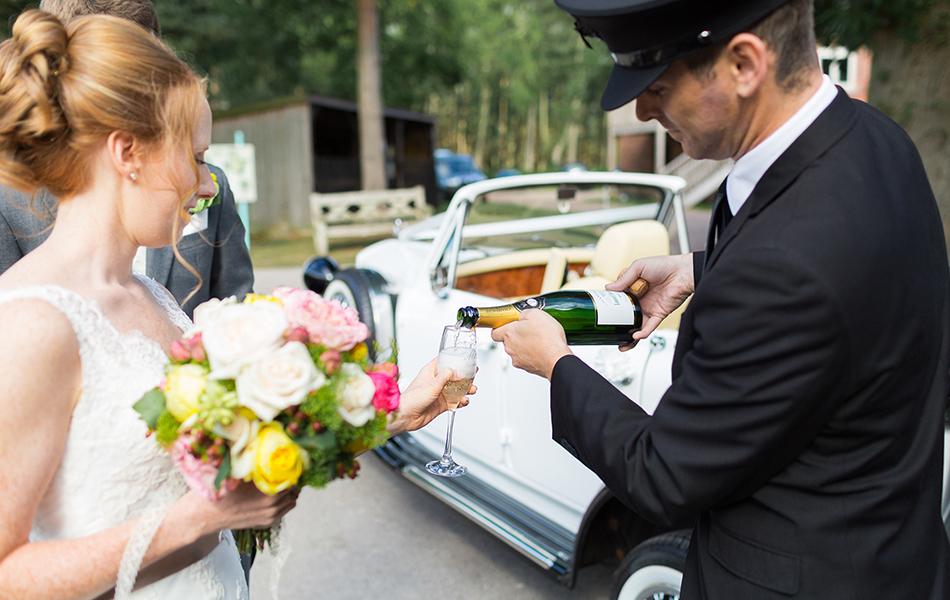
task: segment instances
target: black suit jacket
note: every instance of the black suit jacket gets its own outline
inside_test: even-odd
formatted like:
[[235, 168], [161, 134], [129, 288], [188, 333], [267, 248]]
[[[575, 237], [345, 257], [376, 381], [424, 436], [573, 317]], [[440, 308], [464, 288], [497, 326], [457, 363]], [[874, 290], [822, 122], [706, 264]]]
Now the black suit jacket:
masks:
[[[221, 201], [207, 210], [208, 225], [205, 230], [184, 236], [178, 245], [179, 254], [201, 275], [201, 287], [189, 298], [200, 281], [177, 260], [171, 247], [147, 249], [146, 274], [166, 287], [191, 318], [195, 306], [211, 298], [223, 298], [234, 294], [240, 299], [252, 290], [254, 280], [252, 264], [245, 241], [245, 229], [237, 213], [235, 202], [225, 174], [215, 166], [208, 166], [218, 179]], [[30, 196], [21, 192], [0, 186], [0, 273], [43, 242], [48, 236], [54, 213], [54, 200], [48, 192], [42, 190], [31, 207]]]
[[940, 217], [918, 153], [904, 132], [880, 112], [842, 93], [767, 172], [716, 244], [681, 322], [672, 384], [651, 418], [576, 358], [567, 356], [557, 363], [552, 380], [553, 436], [599, 475], [614, 494], [649, 520], [669, 525], [694, 524], [681, 598], [922, 598], [934, 600], [950, 597], [950, 548], [940, 515], [943, 417], [950, 364], [950, 281]]

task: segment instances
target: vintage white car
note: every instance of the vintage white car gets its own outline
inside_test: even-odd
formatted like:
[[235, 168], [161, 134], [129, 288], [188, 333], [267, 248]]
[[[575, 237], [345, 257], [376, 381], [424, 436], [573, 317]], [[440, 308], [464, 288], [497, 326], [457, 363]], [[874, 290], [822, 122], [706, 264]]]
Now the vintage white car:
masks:
[[[445, 212], [397, 232], [395, 238], [372, 244], [357, 255], [355, 269], [339, 270], [331, 259], [320, 257], [305, 265], [304, 280], [311, 289], [356, 308], [380, 349], [397, 339], [399, 371], [413, 375], [437, 353], [442, 327], [455, 323], [458, 308], [494, 306], [559, 289], [600, 289], [638, 257], [689, 252], [686, 216], [680, 194], [686, 183], [677, 176], [582, 171], [506, 177], [478, 182], [459, 189]], [[427, 474], [424, 464], [441, 456], [446, 428], [445, 416], [422, 430], [393, 439], [377, 452], [408, 478], [500, 538], [572, 588], [579, 568], [604, 560], [618, 564], [612, 597], [619, 600], [677, 599], [690, 531], [672, 531], [646, 521], [613, 497], [602, 481], [550, 438], [549, 382], [514, 368], [502, 345], [492, 342], [488, 329], [478, 331], [478, 392], [455, 420], [453, 453], [456, 460], [470, 469], [467, 476], [451, 479]], [[626, 354], [611, 346], [585, 346], [571, 349], [644, 409], [651, 413], [669, 384], [679, 317], [675, 312], [645, 341]]]

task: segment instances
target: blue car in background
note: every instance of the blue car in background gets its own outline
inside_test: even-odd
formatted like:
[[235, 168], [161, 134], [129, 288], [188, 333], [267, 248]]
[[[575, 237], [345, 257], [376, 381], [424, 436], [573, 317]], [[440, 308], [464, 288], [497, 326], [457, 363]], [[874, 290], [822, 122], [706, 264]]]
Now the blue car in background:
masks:
[[458, 189], [465, 185], [487, 179], [486, 175], [476, 166], [471, 155], [467, 154], [457, 154], [447, 149], [437, 149], [434, 153], [436, 178], [439, 191], [440, 201], [448, 201]]

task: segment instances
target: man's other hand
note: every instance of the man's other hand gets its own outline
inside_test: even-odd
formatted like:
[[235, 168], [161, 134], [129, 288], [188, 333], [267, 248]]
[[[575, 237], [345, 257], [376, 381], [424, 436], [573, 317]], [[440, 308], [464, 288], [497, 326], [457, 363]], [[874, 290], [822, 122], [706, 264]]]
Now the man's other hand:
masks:
[[496, 328], [492, 332], [492, 340], [504, 343], [506, 352], [511, 356], [513, 365], [528, 372], [550, 379], [555, 365], [561, 357], [572, 354], [566, 342], [564, 330], [554, 318], [540, 310], [528, 310], [521, 312], [519, 321]]

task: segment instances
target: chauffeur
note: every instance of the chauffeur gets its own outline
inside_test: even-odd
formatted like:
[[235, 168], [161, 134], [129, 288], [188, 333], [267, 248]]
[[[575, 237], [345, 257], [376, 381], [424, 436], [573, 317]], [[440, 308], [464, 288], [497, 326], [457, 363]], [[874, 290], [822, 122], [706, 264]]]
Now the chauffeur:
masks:
[[881, 112], [850, 98], [821, 74], [816, 54], [811, 0], [557, 0], [585, 39], [602, 39], [616, 62], [601, 103], [608, 111], [635, 99], [641, 120], [657, 119], [692, 157], [737, 160], [717, 198], [706, 253], [635, 261], [609, 289], [620, 290], [641, 276], [651, 285], [641, 304], [649, 319], [635, 338], [645, 339], [664, 316], [691, 296], [680, 326], [671, 387], [650, 417], [569, 352], [560, 325], [540, 311], [524, 311], [521, 321], [494, 330], [517, 366], [551, 379], [553, 437], [601, 477], [616, 496], [649, 519], [669, 526], [692, 525], [681, 598], [765, 599], [776, 598], [950, 598], [950, 547], [941, 521], [942, 417], [946, 404], [950, 323], [950, 281], [940, 218], [919, 155], [906, 134]]

